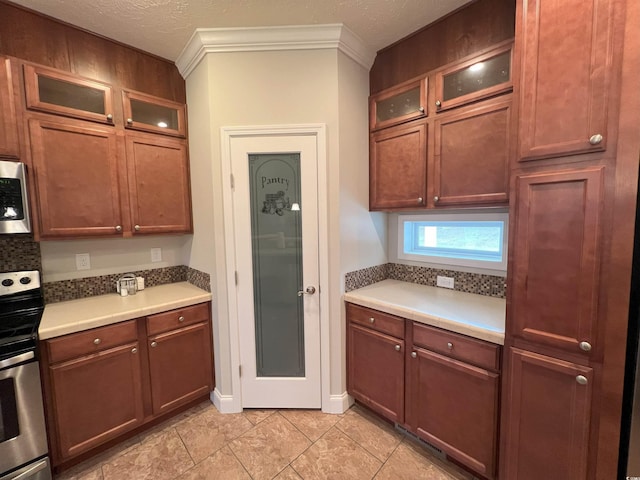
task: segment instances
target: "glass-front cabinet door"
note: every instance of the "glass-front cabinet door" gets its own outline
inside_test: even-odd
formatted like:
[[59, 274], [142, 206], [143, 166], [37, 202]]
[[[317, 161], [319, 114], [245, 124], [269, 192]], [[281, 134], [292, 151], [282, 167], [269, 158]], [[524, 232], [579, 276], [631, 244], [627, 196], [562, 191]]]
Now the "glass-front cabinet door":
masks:
[[57, 70], [39, 66], [24, 64], [26, 102], [29, 109], [108, 124], [113, 124], [113, 112], [112, 87], [107, 84], [87, 79], [68, 73]]
[[436, 111], [440, 111], [472, 102], [481, 99], [506, 92], [512, 89], [511, 63], [512, 57], [512, 41], [508, 42], [484, 54], [451, 66], [435, 74], [435, 103]]
[[185, 137], [186, 133], [186, 124], [185, 105], [180, 103], [129, 90], [123, 90], [123, 105], [125, 120], [125, 127], [129, 129], [139, 130], [175, 136]]
[[370, 129], [374, 130], [401, 123], [425, 116], [426, 112], [427, 78], [423, 78], [409, 81], [381, 92], [370, 97]]

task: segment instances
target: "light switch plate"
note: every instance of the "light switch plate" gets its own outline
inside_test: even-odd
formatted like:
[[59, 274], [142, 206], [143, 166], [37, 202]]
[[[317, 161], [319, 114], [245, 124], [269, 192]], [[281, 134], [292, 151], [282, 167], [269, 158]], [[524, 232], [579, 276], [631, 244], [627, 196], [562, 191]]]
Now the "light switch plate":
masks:
[[454, 278], [450, 277], [441, 276], [437, 276], [437, 286], [452, 289], [454, 289]]
[[90, 258], [90, 254], [88, 253], [83, 253], [81, 254], [76, 254], [76, 266], [77, 270], [89, 270], [91, 267]]
[[151, 251], [151, 261], [154, 262], [161, 262], [162, 260], [162, 249], [160, 248], [151, 248], [150, 253]]

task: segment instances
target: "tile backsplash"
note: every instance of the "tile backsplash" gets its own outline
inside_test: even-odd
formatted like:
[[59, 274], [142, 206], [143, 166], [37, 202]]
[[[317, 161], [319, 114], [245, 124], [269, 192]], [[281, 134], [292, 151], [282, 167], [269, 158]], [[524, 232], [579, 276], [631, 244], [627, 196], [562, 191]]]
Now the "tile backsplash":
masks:
[[345, 277], [345, 291], [347, 292], [387, 279], [393, 279], [436, 287], [436, 277], [440, 275], [454, 278], [454, 289], [459, 291], [501, 298], [506, 298], [506, 278], [500, 276], [480, 274], [433, 268], [391, 263], [367, 268], [347, 273]]
[[31, 235], [21, 235], [0, 235], [0, 272], [6, 272], [28, 270], [42, 270], [40, 247], [39, 243], [34, 241]]

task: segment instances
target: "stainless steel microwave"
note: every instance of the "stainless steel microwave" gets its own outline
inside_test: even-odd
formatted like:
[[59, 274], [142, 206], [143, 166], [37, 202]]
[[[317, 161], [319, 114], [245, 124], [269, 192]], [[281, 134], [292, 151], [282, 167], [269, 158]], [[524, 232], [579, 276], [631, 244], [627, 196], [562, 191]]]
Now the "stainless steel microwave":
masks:
[[29, 214], [29, 206], [26, 179], [26, 169], [24, 163], [8, 161], [0, 161], [0, 234], [4, 234], [27, 233], [31, 232], [31, 224]]

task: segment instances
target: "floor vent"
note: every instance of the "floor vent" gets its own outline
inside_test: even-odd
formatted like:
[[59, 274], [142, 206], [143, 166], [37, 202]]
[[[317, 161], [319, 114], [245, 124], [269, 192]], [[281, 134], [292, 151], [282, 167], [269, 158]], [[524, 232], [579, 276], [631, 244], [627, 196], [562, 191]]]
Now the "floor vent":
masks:
[[443, 451], [427, 442], [398, 424], [395, 424], [395, 428], [404, 435], [409, 438], [415, 441], [428, 450], [435, 456], [443, 460], [446, 460], [446, 455]]

